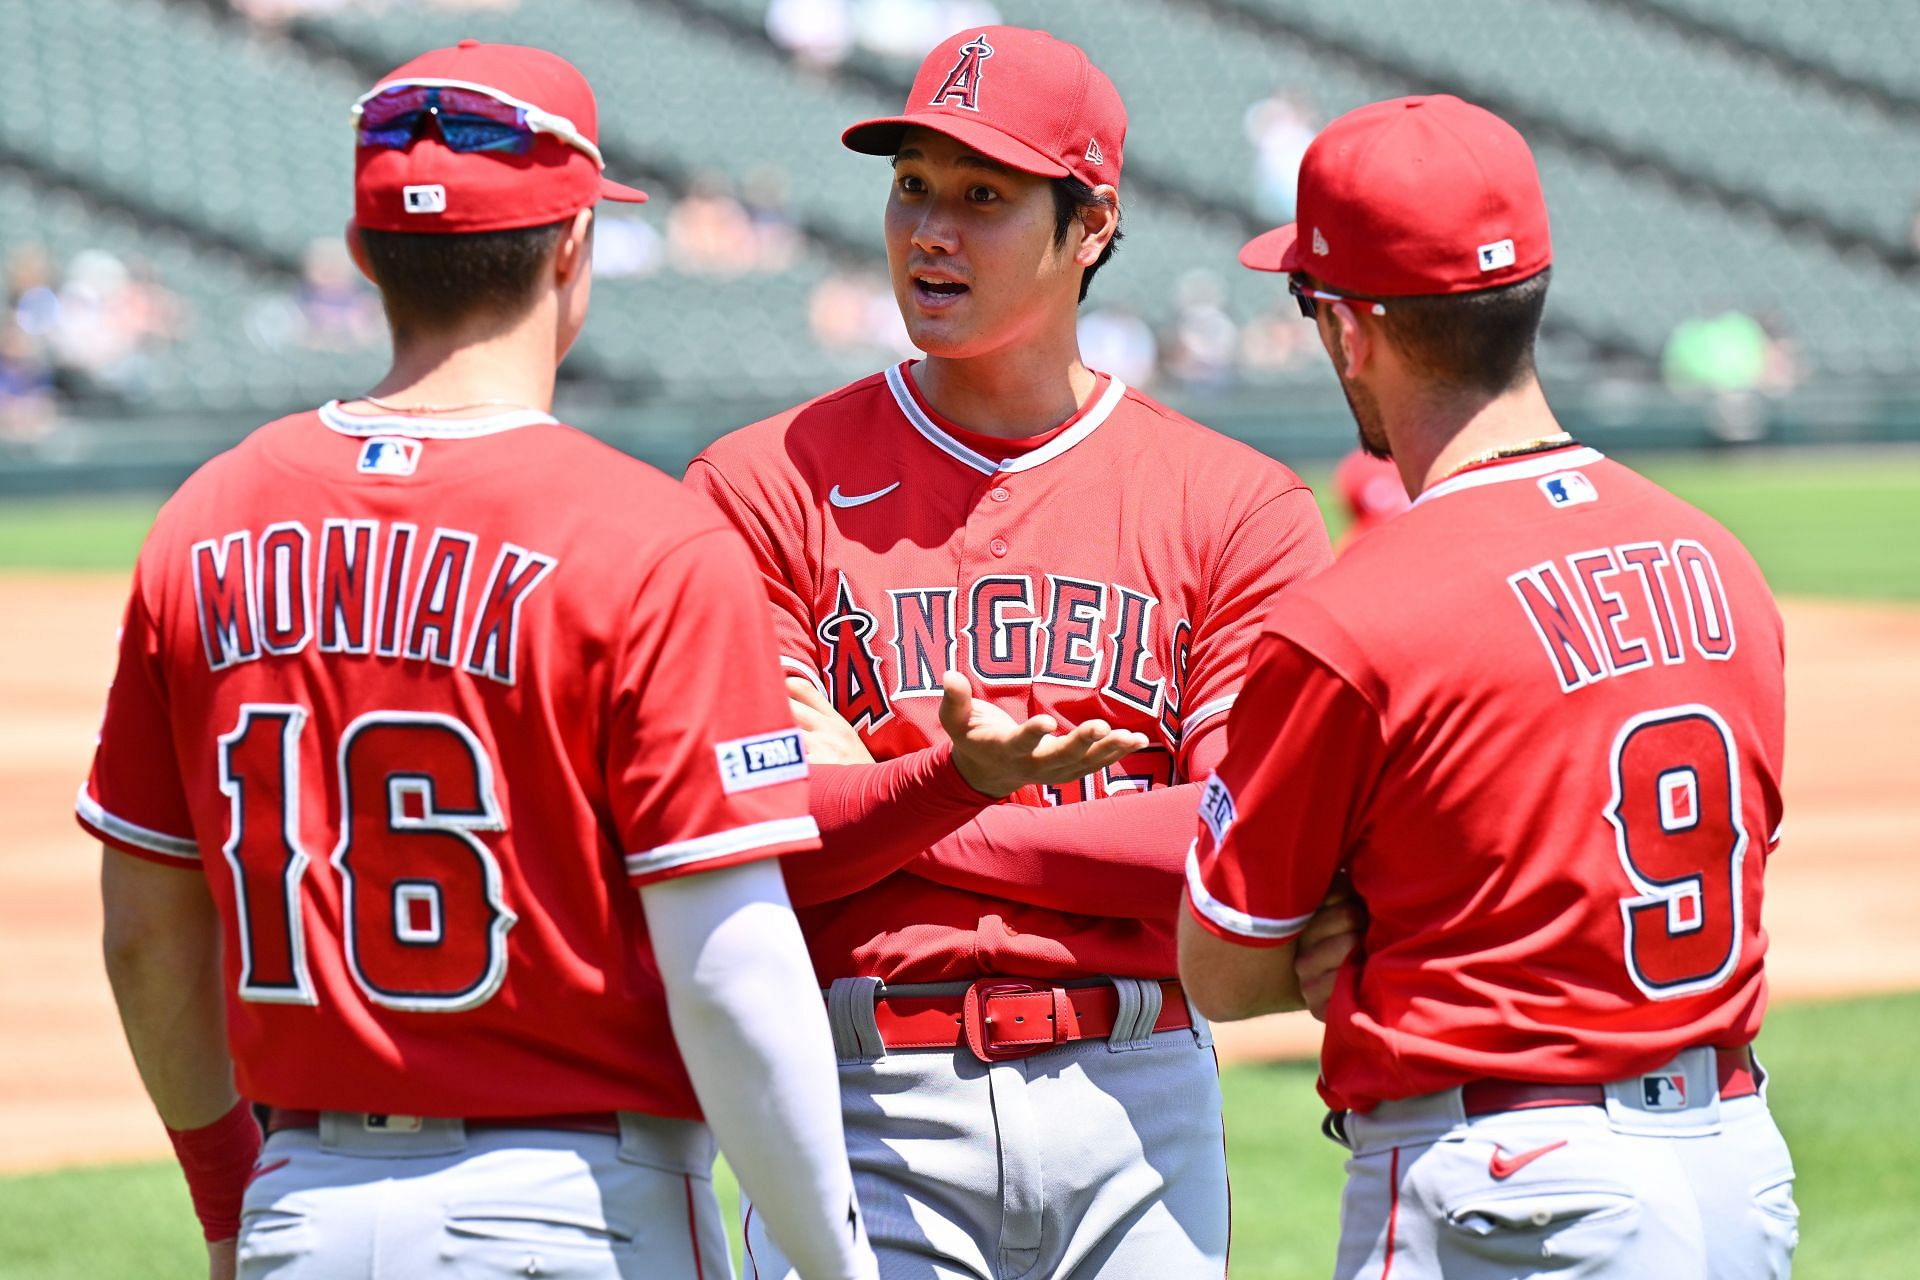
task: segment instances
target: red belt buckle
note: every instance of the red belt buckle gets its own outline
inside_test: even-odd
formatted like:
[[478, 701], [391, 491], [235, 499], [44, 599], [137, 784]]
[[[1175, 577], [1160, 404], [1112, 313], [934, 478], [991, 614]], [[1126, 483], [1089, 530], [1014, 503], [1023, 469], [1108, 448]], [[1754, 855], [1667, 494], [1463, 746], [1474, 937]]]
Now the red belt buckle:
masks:
[[969, 987], [964, 997], [962, 1022], [968, 1048], [979, 1060], [989, 1063], [1030, 1056], [1077, 1036], [1078, 1022], [1064, 990], [1016, 980], [980, 979]]

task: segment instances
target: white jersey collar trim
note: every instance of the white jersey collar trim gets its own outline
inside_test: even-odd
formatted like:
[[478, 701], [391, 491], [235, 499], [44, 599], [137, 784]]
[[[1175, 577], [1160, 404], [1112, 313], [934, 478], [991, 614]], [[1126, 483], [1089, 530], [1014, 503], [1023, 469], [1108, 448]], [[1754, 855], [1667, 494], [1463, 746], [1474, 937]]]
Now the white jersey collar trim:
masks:
[[1105, 390], [1095, 403], [1087, 408], [1073, 425], [1040, 447], [1003, 463], [987, 457], [954, 437], [940, 426], [921, 408], [908, 384], [907, 363], [903, 362], [886, 370], [886, 381], [900, 411], [910, 424], [934, 446], [965, 465], [986, 475], [1015, 473], [1030, 470], [1060, 456], [1088, 437], [1109, 418], [1125, 394], [1125, 385], [1119, 378], [1110, 376]]
[[345, 412], [337, 399], [320, 406], [318, 413], [324, 425], [336, 432], [350, 436], [396, 435], [432, 439], [455, 439], [479, 437], [533, 425], [550, 425], [558, 422], [552, 416], [533, 409], [522, 409], [488, 417], [459, 419], [432, 418], [395, 414], [370, 416]]
[[1493, 463], [1450, 478], [1425, 490], [1414, 499], [1412, 505], [1417, 506], [1439, 497], [1466, 490], [1510, 481], [1542, 477], [1604, 460], [1604, 455], [1594, 448], [1582, 446], [1535, 457], [1529, 457]]

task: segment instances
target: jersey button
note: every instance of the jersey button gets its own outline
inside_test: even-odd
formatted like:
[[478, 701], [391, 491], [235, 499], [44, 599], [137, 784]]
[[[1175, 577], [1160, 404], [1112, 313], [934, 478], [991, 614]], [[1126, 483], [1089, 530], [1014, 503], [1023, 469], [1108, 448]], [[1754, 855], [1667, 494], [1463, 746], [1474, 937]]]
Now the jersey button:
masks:
[[991, 498], [997, 502], [1007, 502], [1011, 496], [1010, 491], [1003, 487], [995, 487], [990, 494]]
[[1009, 545], [1004, 539], [996, 537], [989, 544], [989, 548], [992, 554], [997, 557], [1005, 557], [1009, 551]]

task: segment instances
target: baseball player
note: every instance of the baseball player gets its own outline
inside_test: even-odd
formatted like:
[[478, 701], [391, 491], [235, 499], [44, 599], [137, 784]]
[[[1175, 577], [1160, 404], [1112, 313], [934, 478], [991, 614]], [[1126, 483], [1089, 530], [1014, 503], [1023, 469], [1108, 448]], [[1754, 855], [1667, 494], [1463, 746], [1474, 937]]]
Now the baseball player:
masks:
[[1322, 1085], [1334, 1132], [1352, 1149], [1336, 1277], [1485, 1278], [1546, 1274], [1727, 1280], [1787, 1276], [1796, 1235], [1791, 1160], [1767, 1108], [1751, 1048], [1765, 1004], [1762, 880], [1781, 820], [1782, 623], [1751, 556], [1716, 522], [1560, 430], [1535, 378], [1532, 353], [1552, 261], [1547, 212], [1532, 155], [1517, 131], [1481, 108], [1442, 95], [1373, 103], [1331, 123], [1302, 163], [1297, 221], [1251, 241], [1241, 261], [1284, 274], [1331, 357], [1368, 450], [1392, 455], [1414, 506], [1356, 542], [1330, 571], [1281, 597], [1268, 619], [1232, 720], [1226, 758], [1206, 787], [1182, 920], [1180, 973], [1201, 1009], [1228, 1019], [1297, 1006], [1295, 939], [1335, 878], [1347, 878], [1369, 916], [1361, 946], [1326, 990]]
[[1344, 457], [1334, 471], [1331, 486], [1349, 520], [1336, 542], [1336, 553], [1341, 554], [1358, 538], [1408, 509], [1410, 500], [1397, 469], [1390, 459], [1356, 448]]
[[[1200, 778], [1213, 767], [1259, 617], [1272, 595], [1330, 562], [1327, 535], [1310, 493], [1286, 468], [1198, 426], [1079, 360], [1075, 308], [1116, 240], [1126, 112], [1113, 85], [1079, 48], [1038, 31], [992, 26], [952, 36], [923, 61], [902, 114], [853, 125], [845, 145], [894, 161], [884, 231], [896, 297], [914, 344], [926, 354], [721, 439], [691, 465], [687, 482], [720, 503], [753, 547], [773, 609], [780, 655], [819, 766], [813, 801], [827, 848], [786, 868], [832, 1017], [855, 1182], [884, 1272], [936, 1276], [1221, 1276], [1229, 1226], [1216, 1069], [1208, 1033], [1173, 978], [1177, 888]], [[1104, 734], [1125, 756], [1080, 777], [975, 768], [948, 741], [980, 719], [1039, 735]], [[783, 1277], [794, 1264], [752, 1203], [745, 1225], [753, 1275]]]
[[[602, 178], [593, 93], [573, 66], [543, 50], [462, 41], [398, 67], [356, 104], [355, 256], [383, 293], [395, 340], [393, 370], [372, 392], [269, 424], [195, 474], [164, 508], [140, 555], [97, 756], [77, 804], [82, 825], [104, 843], [107, 967], [135, 1060], [183, 1166], [217, 1275], [242, 1274], [334, 1278], [442, 1275], [726, 1276], [729, 1256], [711, 1186], [714, 1135], [803, 1276], [875, 1276], [846, 1166], [827, 1029], [775, 857], [817, 847], [800, 741], [778, 682], [759, 587], [740, 540], [704, 501], [549, 416], [556, 367], [587, 313], [593, 205], [645, 195]], [[272, 1108], [264, 1150], [248, 1101]]]

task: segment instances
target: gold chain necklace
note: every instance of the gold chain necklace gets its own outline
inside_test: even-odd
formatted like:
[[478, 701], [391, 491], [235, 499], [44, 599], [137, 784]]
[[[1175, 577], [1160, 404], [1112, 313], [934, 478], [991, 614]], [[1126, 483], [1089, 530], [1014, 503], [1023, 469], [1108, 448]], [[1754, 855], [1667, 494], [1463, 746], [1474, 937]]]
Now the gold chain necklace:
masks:
[[464, 404], [448, 405], [398, 405], [376, 398], [371, 395], [364, 394], [356, 398], [363, 402], [395, 414], [450, 413], [490, 407], [501, 407], [533, 411], [531, 407], [518, 402], [494, 399], [484, 400]]
[[1473, 455], [1452, 467], [1428, 487], [1444, 482], [1471, 468], [1490, 462], [1560, 449], [1577, 443], [1569, 432], [1562, 431], [1515, 444], [1495, 447]]

